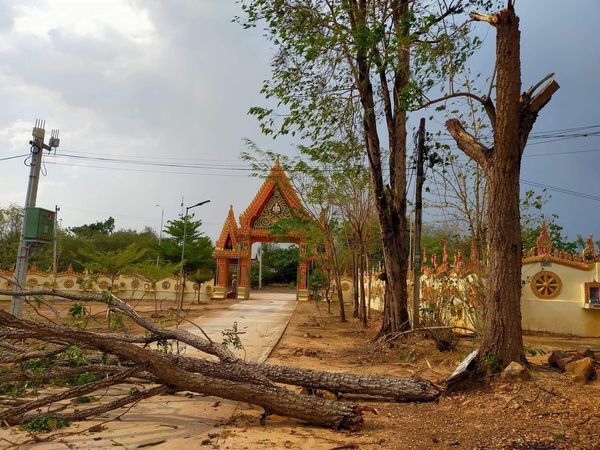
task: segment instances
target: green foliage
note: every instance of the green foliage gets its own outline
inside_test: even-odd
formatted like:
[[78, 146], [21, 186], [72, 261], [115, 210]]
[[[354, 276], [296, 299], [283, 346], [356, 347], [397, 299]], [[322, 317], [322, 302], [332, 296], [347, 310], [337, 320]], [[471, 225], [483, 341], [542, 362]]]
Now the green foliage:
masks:
[[85, 385], [91, 383], [95, 382], [97, 380], [97, 376], [95, 374], [91, 373], [84, 373], [79, 375], [75, 378], [74, 383], [77, 386]]
[[95, 396], [91, 395], [92, 396], [81, 396], [75, 399], [75, 403], [78, 404], [85, 404], [97, 401], [97, 399]]
[[109, 250], [105, 251], [101, 250], [80, 249], [80, 255], [84, 257], [88, 262], [85, 267], [93, 273], [104, 273], [114, 278], [123, 273], [132, 272], [135, 263], [139, 262], [147, 253], [147, 249], [139, 249], [135, 243], [131, 243], [124, 248], [119, 250]]
[[186, 219], [181, 218], [168, 221], [163, 232], [169, 237], [162, 239], [161, 245], [157, 248], [159, 252], [161, 259], [171, 264], [179, 264], [181, 260], [182, 246], [185, 227], [185, 252], [184, 271], [187, 273], [199, 272], [207, 277], [201, 281], [212, 278], [212, 274], [214, 269], [214, 259], [213, 257], [214, 247], [210, 239], [201, 232], [200, 229], [202, 224], [202, 220], [193, 220], [193, 214]]
[[123, 329], [124, 327], [124, 315], [119, 311], [117, 311], [110, 315], [109, 328], [112, 329]]
[[0, 386], [0, 395], [4, 395], [16, 398], [23, 396], [28, 392], [24, 386], [20, 384], [2, 383]]
[[61, 354], [61, 358], [69, 362], [69, 365], [73, 367], [80, 367], [88, 363], [85, 356], [85, 352], [79, 347], [72, 345], [67, 348], [66, 351]]
[[221, 331], [223, 338], [222, 345], [226, 347], [231, 347], [235, 349], [244, 349], [242, 342], [239, 335], [241, 332], [238, 331], [238, 325], [236, 320], [231, 329], [225, 329]]
[[68, 311], [68, 316], [69, 316], [74, 319], [80, 319], [84, 317], [88, 314], [88, 312], [83, 303], [79, 303], [72, 304]]
[[69, 426], [69, 422], [63, 419], [57, 417], [50, 414], [45, 414], [34, 419], [22, 425], [22, 429], [32, 432], [47, 432], [55, 430], [61, 428]]
[[15, 264], [18, 248], [23, 218], [23, 210], [16, 205], [12, 204], [5, 208], [0, 208], [0, 270], [11, 270]]
[[502, 369], [499, 360], [497, 356], [490, 354], [488, 354], [484, 356], [483, 361], [486, 366], [487, 366], [491, 373], [499, 373]]
[[[280, 247], [276, 245], [267, 243], [263, 243], [261, 248], [262, 254], [262, 275], [263, 285], [274, 284], [272, 283], [283, 284], [295, 283], [297, 274], [297, 269], [299, 261], [299, 249], [296, 245], [285, 247]], [[258, 267], [251, 272], [252, 278], [251, 283], [255, 285], [258, 283]]]
[[[481, 43], [479, 38], [468, 36], [469, 26], [462, 26], [464, 10], [461, 6], [449, 12], [449, 20], [436, 20], [445, 10], [439, 11], [436, 2], [424, 1], [412, 2], [410, 7], [394, 26], [392, 8], [395, 3], [377, 2], [368, 3], [363, 17], [358, 10], [358, 4], [340, 0], [329, 2], [302, 2], [271, 0], [239, 1], [245, 17], [235, 18], [245, 28], [260, 26], [277, 51], [277, 55], [273, 60], [271, 77], [263, 83], [261, 92], [267, 99], [274, 98], [287, 110], [285, 115], [278, 115], [271, 107], [252, 107], [249, 112], [259, 119], [262, 131], [267, 134], [298, 134], [314, 142], [331, 137], [337, 133], [340, 123], [346, 123], [355, 113], [355, 104], [348, 98], [349, 92], [358, 87], [357, 64], [363, 64], [376, 85], [381, 72], [389, 76], [403, 72], [404, 55], [398, 48], [409, 47], [412, 54], [410, 78], [399, 87], [397, 98], [400, 108], [405, 111], [418, 107], [426, 93], [438, 87], [441, 79], [454, 76], [462, 70], [467, 59]], [[471, 0], [468, 9], [487, 7], [499, 2]]]
[[106, 220], [97, 222], [90, 224], [74, 227], [69, 228], [69, 231], [79, 237], [89, 238], [96, 234], [108, 235], [114, 232], [115, 226], [115, 221], [113, 217], [110, 217]]
[[146, 278], [153, 286], [158, 281], [174, 274], [178, 272], [179, 268], [179, 264], [169, 263], [162, 263], [159, 265], [154, 261], [149, 260], [133, 265], [132, 270]]

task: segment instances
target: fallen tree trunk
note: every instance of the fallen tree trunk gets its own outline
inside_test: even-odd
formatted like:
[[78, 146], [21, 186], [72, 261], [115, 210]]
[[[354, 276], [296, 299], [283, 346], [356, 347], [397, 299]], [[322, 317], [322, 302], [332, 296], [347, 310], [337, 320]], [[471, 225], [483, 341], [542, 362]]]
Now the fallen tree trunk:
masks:
[[[273, 383], [278, 383], [330, 391], [336, 394], [348, 393], [381, 397], [398, 401], [431, 401], [439, 398], [440, 390], [429, 381], [416, 378], [402, 378], [378, 376], [363, 376], [265, 364], [248, 363], [236, 357], [229, 349], [213, 341], [198, 327], [203, 337], [182, 329], [163, 329], [138, 314], [131, 306], [109, 293], [80, 296], [53, 291], [41, 290], [20, 293], [21, 296], [52, 295], [75, 301], [100, 302], [122, 312], [152, 334], [143, 338], [112, 333], [94, 332], [19, 319], [0, 310], [0, 335], [19, 341], [32, 339], [61, 346], [71, 345], [103, 352], [102, 360], [116, 357], [126, 366], [143, 365], [143, 378], [147, 382], [161, 384], [171, 392], [188, 391], [254, 404], [264, 408], [265, 416], [277, 414], [324, 426], [354, 430], [359, 428], [363, 420], [360, 409], [351, 404], [296, 394]], [[158, 352], [145, 348], [150, 341], [178, 340], [216, 358], [220, 358], [218, 362]], [[152, 395], [153, 389], [115, 400], [114, 405], [130, 404]], [[61, 417], [89, 417], [95, 410], [104, 412], [111, 409], [111, 405], [102, 405], [74, 414], [64, 413]], [[6, 378], [16, 381], [29, 377], [16, 376], [14, 372]], [[88, 364], [91, 372], [100, 372], [97, 363]], [[88, 356], [88, 361], [98, 361], [99, 353]], [[9, 351], [14, 355], [17, 348], [9, 343]], [[17, 421], [25, 420], [22, 414]], [[15, 362], [13, 357], [7, 362]], [[115, 372], [109, 369], [105, 373]]]
[[431, 382], [414, 377], [405, 378], [380, 376], [366, 376], [344, 373], [328, 372], [308, 369], [266, 364], [250, 363], [215, 363], [211, 361], [184, 357], [173, 357], [174, 363], [188, 371], [197, 372], [220, 378], [227, 378], [235, 376], [240, 373], [240, 366], [245, 366], [246, 370], [250, 369], [274, 382], [314, 389], [326, 390], [336, 394], [356, 394], [380, 397], [402, 402], [424, 402], [436, 400], [442, 392]]
[[211, 341], [208, 337], [202, 338], [182, 329], [166, 329], [158, 327], [153, 323], [142, 317], [129, 305], [113, 295], [93, 294], [82, 296], [51, 290], [38, 290], [21, 293], [23, 295], [52, 295], [75, 301], [94, 302], [101, 302], [121, 311], [138, 324], [158, 337], [178, 340], [206, 353], [218, 357], [223, 363], [213, 363], [209, 361], [182, 357], [176, 364], [187, 364], [186, 370], [191, 370], [208, 376], [244, 382], [250, 382], [267, 384], [271, 381], [313, 389], [327, 390], [337, 394], [348, 393], [381, 397], [397, 401], [424, 402], [436, 400], [442, 392], [431, 382], [414, 377], [405, 378], [374, 376], [363, 376], [263, 364], [248, 363], [238, 358], [226, 348]]
[[173, 365], [171, 360], [164, 355], [132, 344], [104, 337], [98, 333], [75, 330], [60, 326], [50, 325], [18, 319], [6, 312], [0, 310], [0, 325], [29, 331], [38, 339], [43, 341], [45, 337], [58, 338], [74, 345], [84, 344], [115, 355], [138, 364], [145, 364], [145, 370], [153, 374], [174, 391], [189, 391], [249, 403], [260, 406], [265, 410], [265, 416], [276, 414], [298, 419], [309, 423], [341, 429], [358, 430], [363, 422], [362, 414], [356, 406], [345, 403], [312, 397], [297, 395], [286, 389], [273, 385], [269, 386], [245, 383], [209, 377], [196, 373], [191, 373]]

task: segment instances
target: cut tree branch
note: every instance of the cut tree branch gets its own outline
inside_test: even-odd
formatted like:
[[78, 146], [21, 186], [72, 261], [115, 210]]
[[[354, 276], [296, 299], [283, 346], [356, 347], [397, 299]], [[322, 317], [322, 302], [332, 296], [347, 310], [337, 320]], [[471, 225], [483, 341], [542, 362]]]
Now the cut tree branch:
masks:
[[459, 148], [476, 162], [486, 171], [488, 167], [490, 158], [491, 150], [480, 143], [474, 136], [467, 132], [459, 120], [455, 119], [451, 119], [446, 122], [446, 128], [455, 140]]

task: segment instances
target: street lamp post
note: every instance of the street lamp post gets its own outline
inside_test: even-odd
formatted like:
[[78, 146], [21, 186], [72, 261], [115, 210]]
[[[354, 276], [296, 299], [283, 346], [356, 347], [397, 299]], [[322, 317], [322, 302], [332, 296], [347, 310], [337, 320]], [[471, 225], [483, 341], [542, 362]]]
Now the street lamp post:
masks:
[[[163, 207], [160, 205], [157, 204], [154, 206], [162, 208], [161, 209], [161, 218], [159, 234], [158, 243], [160, 249], [162, 238], [163, 225], [164, 215], [164, 207]], [[159, 263], [159, 258], [160, 258], [159, 254], [157, 254], [157, 259], [156, 264], [158, 267]]]
[[182, 245], [182, 249], [180, 271], [180, 299], [177, 306], [178, 313], [183, 304], [184, 288], [185, 279], [184, 276], [184, 266], [185, 246], [187, 230], [187, 221], [189, 210], [203, 205], [210, 202], [210, 200], [206, 200], [190, 206], [186, 207], [185, 211], [184, 222], [184, 229]]

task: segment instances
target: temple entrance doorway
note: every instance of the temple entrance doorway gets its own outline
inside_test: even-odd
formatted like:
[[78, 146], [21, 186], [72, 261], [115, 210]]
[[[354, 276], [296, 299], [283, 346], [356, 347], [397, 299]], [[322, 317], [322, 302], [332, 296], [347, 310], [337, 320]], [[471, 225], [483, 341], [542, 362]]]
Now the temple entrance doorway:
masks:
[[[213, 298], [224, 298], [235, 295], [239, 299], [248, 299], [252, 288], [253, 267], [259, 262], [256, 256], [255, 244], [288, 243], [287, 247], [297, 248], [297, 254], [295, 290], [297, 298], [303, 300], [308, 299], [308, 261], [305, 250], [306, 243], [301, 232], [295, 231], [273, 233], [274, 226], [282, 221], [291, 221], [308, 216], [288, 178], [277, 160], [274, 166], [251, 203], [239, 217], [239, 222], [235, 217], [232, 205], [230, 207], [223, 228], [215, 247], [216, 271]], [[274, 252], [283, 255], [293, 252], [290, 250]], [[232, 264], [236, 265], [235, 274], [231, 269]], [[290, 273], [284, 274], [288, 277], [292, 276], [290, 268]], [[287, 286], [292, 286], [293, 280]]]
[[250, 286], [251, 290], [250, 297], [256, 292], [262, 292], [266, 291], [277, 292], [295, 292], [298, 284], [298, 266], [300, 261], [299, 246], [295, 244], [283, 243], [279, 243], [259, 242], [254, 244], [252, 248], [252, 260], [250, 276]]

